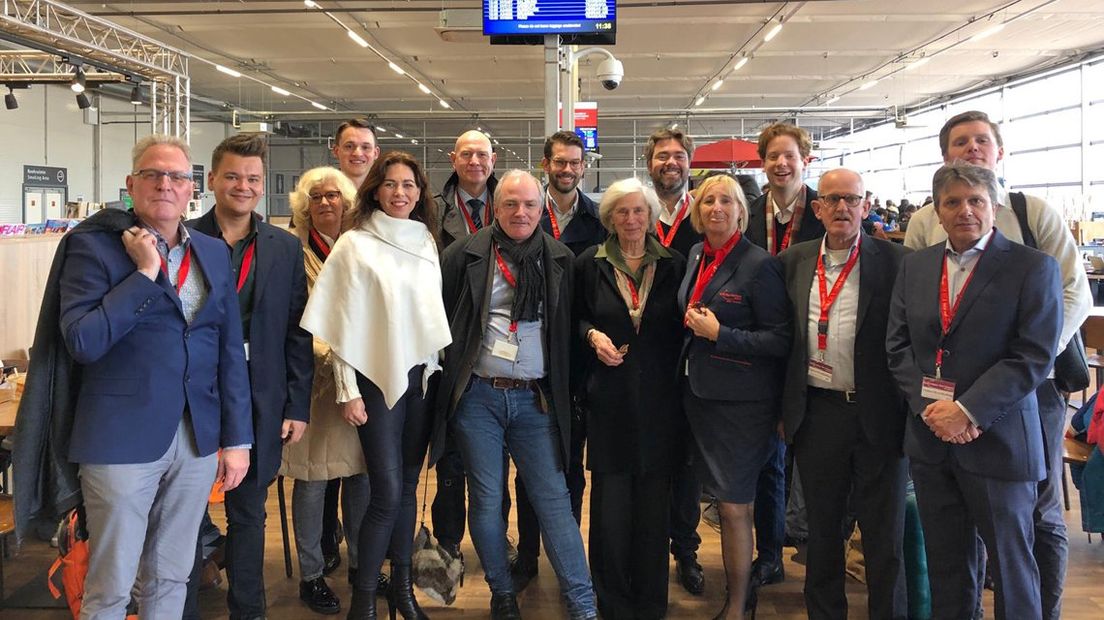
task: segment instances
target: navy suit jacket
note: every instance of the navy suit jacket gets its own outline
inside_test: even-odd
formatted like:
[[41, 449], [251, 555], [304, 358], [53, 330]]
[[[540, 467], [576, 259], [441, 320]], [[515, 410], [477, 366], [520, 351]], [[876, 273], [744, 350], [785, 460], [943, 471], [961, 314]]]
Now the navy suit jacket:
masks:
[[126, 253], [119, 233], [96, 232], [70, 236], [60, 282], [60, 325], [66, 347], [79, 368], [79, 385], [68, 459], [78, 463], [101, 464], [149, 463], [161, 457], [169, 448], [185, 409], [190, 410], [196, 445], [201, 455], [213, 454], [218, 447], [253, 443], [249, 393], [237, 299], [225, 244], [202, 235], [191, 235], [191, 250], [209, 288], [209, 297], [190, 323], [186, 322], [179, 298], [163, 271], [152, 281], [140, 272]]
[[[701, 303], [715, 313], [721, 325], [717, 342], [696, 336], [687, 328], [678, 367], [678, 373], [685, 373], [689, 361], [689, 385], [695, 395], [703, 399], [737, 401], [777, 400], [781, 391], [783, 362], [790, 349], [792, 324], [781, 264], [744, 236], [733, 248], [704, 290]], [[679, 306], [685, 312], [703, 255], [703, 242], [691, 247], [689, 262], [679, 292]]]
[[910, 412], [904, 440], [905, 453], [913, 460], [936, 465], [952, 457], [966, 471], [987, 477], [1015, 481], [1039, 481], [1045, 476], [1043, 438], [1035, 391], [1053, 365], [1062, 319], [1062, 292], [1058, 265], [1051, 256], [1009, 241], [996, 229], [975, 268], [944, 342], [943, 379], [955, 381], [955, 400], [961, 403], [979, 423], [981, 437], [963, 446], [940, 441], [919, 416], [931, 400], [920, 397], [922, 377], [934, 375], [935, 356], [941, 335], [939, 293], [946, 244], [939, 244], [906, 256], [895, 283], [891, 304], [886, 346], [890, 368], [907, 399]]
[[[608, 236], [608, 232], [599, 220], [597, 205], [580, 190], [576, 189], [578, 200], [575, 214], [566, 227], [560, 231], [559, 241], [567, 246], [575, 256], [582, 254], [587, 249], [605, 241]], [[549, 234], [553, 232], [546, 202], [541, 218], [540, 224], [543, 230]]]
[[[311, 389], [314, 369], [313, 342], [311, 335], [299, 326], [307, 298], [306, 281], [302, 243], [295, 237], [283, 230], [258, 220], [256, 255], [254, 266], [255, 283], [250, 331], [246, 338], [250, 344], [249, 375], [252, 399], [252, 417], [255, 437], [252, 459], [257, 469], [256, 481], [265, 485], [276, 476], [282, 455], [281, 427], [284, 419], [309, 422]], [[213, 237], [219, 237], [220, 231], [212, 209], [201, 217], [185, 223], [192, 229]]]
[[[886, 360], [885, 341], [891, 294], [899, 266], [909, 250], [901, 245], [860, 234], [859, 294], [853, 350], [855, 389], [857, 396], [856, 408], [864, 435], [869, 442], [891, 453], [900, 454], [906, 417], [904, 400], [894, 381]], [[791, 444], [807, 412], [809, 295], [816, 278], [816, 270], [822, 239], [815, 239], [792, 246], [778, 257], [784, 267], [788, 293], [793, 308], [794, 324], [793, 344], [786, 371], [786, 388], [783, 394], [782, 407], [787, 442]]]

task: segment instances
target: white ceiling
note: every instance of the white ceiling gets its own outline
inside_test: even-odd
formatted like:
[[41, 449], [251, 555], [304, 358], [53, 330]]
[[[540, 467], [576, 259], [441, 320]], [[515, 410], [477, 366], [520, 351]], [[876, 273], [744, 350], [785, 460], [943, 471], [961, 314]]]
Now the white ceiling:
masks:
[[[911, 107], [1104, 50], [1104, 3], [1100, 0], [827, 0], [804, 2], [627, 0], [618, 4], [617, 44], [609, 48], [624, 63], [626, 75], [620, 89], [606, 92], [594, 78], [596, 57], [580, 68], [582, 99], [599, 102], [602, 135], [632, 137], [635, 117], [638, 132], [665, 122], [686, 120], [698, 136], [754, 135], [765, 121], [795, 117], [816, 133], [847, 125], [853, 120], [886, 119], [896, 106]], [[334, 108], [336, 113], [321, 113], [301, 99], [279, 97], [263, 84], [224, 75], [205, 62], [191, 61], [192, 93], [246, 111], [298, 122], [374, 114], [385, 126], [444, 137], [479, 122], [502, 136], [522, 137], [543, 132], [543, 50], [538, 47], [489, 45], [481, 35], [460, 36], [468, 42], [445, 42], [436, 31], [442, 9], [478, 9], [476, 0], [318, 1], [322, 6], [453, 105], [448, 112], [367, 49], [357, 46], [336, 23], [319, 11], [291, 1], [161, 2], [68, 2], [76, 8], [113, 21], [206, 60], [222, 64]], [[718, 75], [726, 74], [742, 53], [753, 51], [753, 58], [714, 92], [708, 88]], [[772, 41], [763, 43], [767, 20], [786, 17], [784, 28]], [[1002, 31], [980, 42], [968, 40], [992, 24], [1010, 21]], [[909, 72], [901, 69], [919, 57], [935, 55], [928, 63]], [[858, 87], [873, 77], [881, 81], [862, 92]], [[700, 108], [693, 105], [697, 94], [710, 93]], [[839, 101], [824, 107], [829, 95], [841, 95]]]

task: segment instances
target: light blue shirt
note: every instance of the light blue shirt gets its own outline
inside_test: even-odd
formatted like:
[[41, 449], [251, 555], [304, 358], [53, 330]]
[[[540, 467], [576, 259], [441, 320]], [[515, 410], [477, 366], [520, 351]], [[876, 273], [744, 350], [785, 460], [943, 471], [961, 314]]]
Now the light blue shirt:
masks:
[[[540, 321], [519, 321], [516, 334], [509, 333], [510, 313], [515, 293], [514, 289], [503, 276], [492, 254], [492, 267], [493, 273], [487, 326], [484, 330], [480, 353], [473, 370], [474, 374], [486, 378], [501, 377], [528, 380], [542, 379], [546, 373], [546, 367], [543, 336], [543, 302], [539, 310]], [[512, 362], [491, 354], [494, 344], [500, 339], [518, 345], [517, 357]], [[518, 274], [518, 268], [503, 255], [503, 259], [513, 274]]]

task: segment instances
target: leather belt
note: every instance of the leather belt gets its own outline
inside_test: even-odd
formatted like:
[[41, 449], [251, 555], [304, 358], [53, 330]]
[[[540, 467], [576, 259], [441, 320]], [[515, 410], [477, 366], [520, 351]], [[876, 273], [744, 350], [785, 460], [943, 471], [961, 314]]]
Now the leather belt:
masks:
[[855, 390], [846, 391], [827, 389], [812, 386], [808, 386], [808, 393], [811, 395], [817, 395], [821, 397], [844, 402], [848, 404], [853, 404], [857, 403], [857, 395]]
[[506, 390], [513, 389], [520, 389], [536, 391], [539, 389], [539, 380], [518, 379], [505, 377], [485, 377], [473, 375], [473, 379], [489, 385], [496, 389]]

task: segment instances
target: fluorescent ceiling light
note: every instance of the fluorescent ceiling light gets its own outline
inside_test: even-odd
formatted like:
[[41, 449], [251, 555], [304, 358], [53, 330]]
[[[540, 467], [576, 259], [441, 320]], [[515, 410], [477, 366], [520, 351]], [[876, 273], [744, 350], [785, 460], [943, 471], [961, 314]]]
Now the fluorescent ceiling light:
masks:
[[396, 138], [403, 139], [404, 137], [403, 135], [399, 133], [395, 133]]
[[282, 96], [290, 96], [291, 92], [277, 86], [271, 86], [271, 90], [275, 93]]
[[705, 96], [703, 95], [697, 98], [694, 105], [696, 106], [700, 106], [705, 100]]
[[388, 61], [388, 66], [395, 72], [400, 75], [405, 75], [404, 70], [392, 61]]
[[411, 139], [411, 143], [414, 144], [418, 144], [418, 141], [415, 139]]
[[714, 91], [718, 90], [723, 84], [723, 79], [719, 79], [711, 86], [711, 90]]
[[418, 83], [418, 87], [420, 91], [421, 91], [425, 94], [431, 94], [431, 92], [429, 88], [423, 84], [422, 83]]
[[376, 126], [375, 128], [377, 132], [384, 133], [388, 132], [387, 131], [383, 126]]
[[443, 99], [439, 99], [439, 105], [443, 107], [444, 108], [448, 109], [450, 108], [450, 104], [446, 101]]
[[733, 67], [732, 71], [737, 71], [749, 62], [749, 58], [745, 56], [740, 59]]
[[978, 33], [971, 37], [970, 41], [975, 42], [980, 41], [1003, 30], [1005, 23], [998, 23]]
[[840, 95], [834, 95], [826, 101], [825, 105], [829, 105], [833, 104], [837, 102], [841, 99]]
[[239, 78], [243, 75], [239, 72], [219, 64], [214, 65], [218, 71], [225, 74], [237, 78]]
[[783, 28], [783, 23], [779, 22], [766, 34], [764, 38], [764, 42], [768, 42], [772, 40]]
[[304, 0], [304, 5], [308, 8], [320, 8], [318, 4], [312, 0]]
[[347, 36], [355, 42], [360, 46], [366, 49], [369, 45], [367, 41], [363, 39], [360, 35], [350, 29], [351, 30], [347, 30]]
[[312, 101], [311, 100], [311, 105], [316, 108], [320, 110], [329, 110], [326, 106], [316, 102]]
[[873, 87], [878, 83], [878, 79], [872, 79], [863, 83], [859, 88], [860, 91], [864, 91], [869, 89]]
[[905, 66], [904, 69], [905, 71], [909, 71], [928, 63], [931, 57], [929, 56], [924, 56]]

